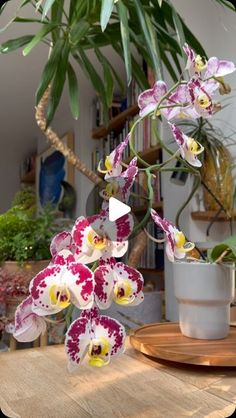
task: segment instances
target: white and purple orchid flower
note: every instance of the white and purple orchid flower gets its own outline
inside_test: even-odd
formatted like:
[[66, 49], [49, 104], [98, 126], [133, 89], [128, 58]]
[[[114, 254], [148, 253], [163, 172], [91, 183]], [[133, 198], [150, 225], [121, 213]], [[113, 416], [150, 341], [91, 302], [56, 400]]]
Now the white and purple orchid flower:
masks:
[[132, 231], [133, 227], [133, 217], [129, 214], [125, 215], [113, 222], [110, 221], [108, 215], [108, 210], [103, 210], [100, 214], [86, 218], [82, 217], [78, 218], [72, 230], [72, 238], [75, 245], [75, 256], [77, 260], [85, 264], [93, 262], [101, 258], [118, 257], [122, 257], [126, 252], [128, 248], [128, 238]]
[[94, 276], [92, 271], [86, 266], [75, 261], [73, 254], [68, 250], [61, 250], [55, 257], [49, 266], [36, 275], [32, 280], [29, 288], [33, 303], [32, 308], [33, 312], [40, 316], [48, 315], [57, 313], [66, 308], [72, 303], [80, 309], [88, 309], [92, 307], [94, 300]]
[[143, 284], [144, 282], [143, 277], [139, 271], [121, 262], [118, 262], [114, 259], [108, 259], [101, 263], [94, 273], [95, 283], [95, 302], [99, 309], [108, 309], [113, 302], [122, 305], [137, 305], [141, 303], [144, 297], [143, 292]]
[[164, 218], [162, 219], [154, 209], [152, 209], [151, 214], [153, 221], [165, 232], [167, 241], [166, 248], [166, 252], [168, 259], [172, 262], [174, 262], [175, 258], [180, 259], [185, 258], [187, 252], [191, 251], [195, 247], [194, 243], [186, 242], [186, 239], [182, 231], [179, 231], [173, 224], [173, 223]]
[[50, 249], [53, 257], [64, 248], [70, 250], [76, 261], [86, 264], [92, 263], [102, 257], [108, 258], [111, 257], [122, 257], [126, 252], [128, 248], [128, 238], [132, 231], [133, 227], [133, 217], [129, 214], [125, 215], [113, 222], [109, 221], [108, 210], [102, 210], [101, 213], [87, 218], [83, 217], [78, 218], [75, 223], [71, 233], [66, 231], [63, 232], [55, 236], [52, 241]]
[[122, 163], [121, 165], [122, 159], [122, 155], [129, 142], [130, 136], [130, 132], [126, 137], [123, 142], [122, 142], [113, 150], [109, 156], [106, 156], [105, 161], [105, 170], [101, 168], [101, 166], [102, 162], [100, 161], [98, 165], [98, 171], [103, 174], [105, 174], [105, 180], [110, 179], [108, 178], [120, 176], [122, 172]]
[[83, 360], [91, 366], [100, 367], [107, 365], [111, 359], [123, 353], [125, 348], [125, 329], [117, 320], [98, 314], [98, 310], [95, 308], [89, 311], [84, 311], [80, 318], [76, 319], [70, 326], [67, 333], [65, 343], [65, 348], [69, 363], [68, 367], [70, 371], [81, 364]]
[[165, 82], [160, 80], [154, 84], [153, 88], [146, 90], [139, 95], [138, 100], [138, 105], [140, 109], [139, 113], [141, 117], [143, 117], [153, 112], [156, 108], [161, 98], [166, 94], [167, 90], [167, 86]]
[[[199, 55], [195, 55], [193, 49], [185, 42], [183, 49], [187, 56], [187, 63], [186, 68], [189, 72], [191, 76], [197, 75], [201, 75], [201, 79], [205, 79], [213, 77], [218, 78], [224, 77], [226, 75], [230, 74], [236, 70], [236, 68], [233, 62], [225, 60], [221, 60], [216, 57], [212, 57], [208, 60], [207, 60]], [[203, 71], [205, 71], [203, 76], [202, 73]]]
[[193, 138], [189, 137], [186, 135], [174, 124], [169, 123], [170, 126], [174, 137], [179, 147], [182, 158], [186, 160], [187, 162], [193, 166], [197, 167], [201, 167], [202, 165], [201, 161], [196, 157], [204, 151], [204, 147], [197, 141]]
[[30, 342], [38, 338], [40, 335], [45, 333], [47, 328], [45, 320], [41, 317], [34, 313], [32, 308], [33, 304], [33, 300], [31, 296], [28, 296], [17, 308], [15, 314], [15, 330], [13, 335], [16, 340], [20, 342]]
[[109, 204], [108, 202], [110, 197], [114, 197], [118, 199], [123, 202], [127, 203], [129, 198], [131, 189], [138, 173], [137, 161], [137, 157], [134, 157], [129, 164], [126, 170], [122, 172], [119, 177], [112, 177], [106, 180], [108, 183], [105, 189], [100, 192], [100, 195], [104, 200], [102, 207], [102, 209], [107, 209]]

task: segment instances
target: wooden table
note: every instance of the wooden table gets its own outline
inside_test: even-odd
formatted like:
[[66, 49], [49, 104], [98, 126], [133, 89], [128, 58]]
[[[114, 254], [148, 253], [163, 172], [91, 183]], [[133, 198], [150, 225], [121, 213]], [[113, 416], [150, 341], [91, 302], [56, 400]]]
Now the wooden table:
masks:
[[168, 362], [156, 362], [134, 351], [127, 340], [127, 349], [125, 354], [112, 362], [109, 366], [102, 369], [92, 369], [84, 366], [72, 374], [68, 373], [66, 367], [67, 363], [63, 345], [21, 350], [0, 354], [0, 406], [5, 414], [13, 418], [83, 418], [147, 418], [160, 417], [167, 418], [198, 417], [229, 417], [235, 409], [236, 401], [236, 369], [189, 366], [183, 366]]

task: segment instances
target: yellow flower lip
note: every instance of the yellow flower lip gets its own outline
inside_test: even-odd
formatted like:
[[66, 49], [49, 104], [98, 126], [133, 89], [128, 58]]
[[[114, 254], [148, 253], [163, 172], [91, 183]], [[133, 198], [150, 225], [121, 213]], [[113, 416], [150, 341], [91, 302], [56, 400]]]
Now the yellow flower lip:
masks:
[[134, 299], [134, 297], [130, 297], [132, 294], [132, 287], [130, 281], [126, 279], [122, 280], [120, 280], [115, 284], [114, 289], [114, 299], [115, 303], [122, 305], [127, 305], [131, 303]]
[[91, 229], [88, 234], [87, 241], [90, 247], [92, 247], [96, 249], [101, 250], [107, 247], [108, 242], [107, 241], [106, 237], [100, 236], [92, 229]]
[[197, 72], [201, 72], [202, 71], [206, 68], [207, 64], [206, 60], [202, 57], [199, 55], [197, 55], [195, 59], [195, 69]]
[[49, 290], [49, 295], [52, 308], [53, 307], [59, 307], [63, 309], [68, 307], [70, 304], [70, 293], [68, 289], [65, 285], [59, 286], [61, 285], [52, 285]]
[[102, 160], [100, 161], [99, 162], [97, 169], [99, 173], [105, 174], [112, 170], [113, 168], [112, 162], [110, 158], [110, 156], [106, 156], [105, 162], [104, 164], [106, 169], [105, 170], [101, 168]]
[[94, 338], [90, 343], [88, 351], [89, 361], [89, 365], [96, 367], [101, 367], [106, 365], [110, 362], [110, 358], [109, 354], [110, 350], [110, 344], [108, 339], [104, 337], [99, 337], [101, 338]]
[[193, 138], [189, 137], [187, 141], [187, 145], [189, 150], [195, 155], [199, 155], [200, 154], [204, 151], [204, 147], [197, 141]]
[[209, 107], [211, 103], [211, 101], [209, 97], [208, 98], [207, 94], [203, 93], [201, 94], [197, 97], [197, 102], [201, 108], [205, 109]]
[[195, 244], [191, 242], [186, 242], [186, 239], [182, 231], [177, 231], [175, 235], [175, 240], [176, 246], [178, 250], [184, 252], [188, 252], [192, 250], [195, 246]]

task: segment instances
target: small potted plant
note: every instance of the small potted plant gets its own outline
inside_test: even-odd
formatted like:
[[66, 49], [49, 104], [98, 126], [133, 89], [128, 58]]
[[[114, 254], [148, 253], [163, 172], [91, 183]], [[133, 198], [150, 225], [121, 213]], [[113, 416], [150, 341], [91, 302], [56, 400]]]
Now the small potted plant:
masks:
[[6, 308], [7, 306], [7, 316], [11, 318], [14, 316], [15, 307], [28, 293], [28, 285], [31, 279], [48, 264], [50, 257], [50, 241], [52, 237], [58, 229], [54, 217], [54, 213], [51, 207], [46, 208], [44, 212], [36, 217], [36, 205], [35, 192], [30, 188], [24, 188], [17, 193], [13, 201], [11, 208], [0, 216], [0, 262], [1, 284], [4, 289]]

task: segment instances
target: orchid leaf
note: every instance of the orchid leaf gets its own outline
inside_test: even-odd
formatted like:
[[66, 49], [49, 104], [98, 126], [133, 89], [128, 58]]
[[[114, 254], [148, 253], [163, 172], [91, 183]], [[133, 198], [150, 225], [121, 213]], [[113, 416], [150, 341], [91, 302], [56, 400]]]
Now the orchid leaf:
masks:
[[108, 23], [113, 9], [114, 1], [115, 0], [102, 0], [101, 13], [100, 18], [101, 28], [104, 33]]
[[79, 115], [79, 102], [78, 85], [77, 78], [74, 70], [70, 63], [68, 63], [67, 74], [68, 78], [69, 92], [69, 98], [71, 111], [75, 119], [78, 119]]

